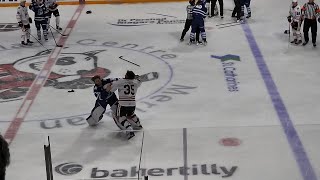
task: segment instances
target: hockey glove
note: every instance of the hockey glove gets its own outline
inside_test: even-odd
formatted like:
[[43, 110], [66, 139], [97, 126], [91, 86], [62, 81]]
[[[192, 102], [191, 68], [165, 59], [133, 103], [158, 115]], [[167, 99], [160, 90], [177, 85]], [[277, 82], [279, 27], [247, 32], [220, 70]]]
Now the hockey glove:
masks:
[[21, 21], [19, 22], [18, 23], [19, 27], [21, 27], [22, 29], [23, 25]]
[[32, 24], [32, 18], [29, 17], [29, 23]]
[[290, 24], [292, 20], [291, 21], [291, 16], [288, 16], [287, 19]]

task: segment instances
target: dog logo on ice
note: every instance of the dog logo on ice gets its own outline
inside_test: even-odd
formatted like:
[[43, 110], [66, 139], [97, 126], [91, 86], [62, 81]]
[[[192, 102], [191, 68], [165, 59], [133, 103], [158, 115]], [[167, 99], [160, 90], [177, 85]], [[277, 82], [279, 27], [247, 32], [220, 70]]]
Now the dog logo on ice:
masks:
[[[98, 50], [94, 51], [90, 51], [81, 53], [61, 53], [52, 69], [52, 70], [44, 86], [47, 87], [52, 87], [56, 89], [83, 89], [91, 87], [93, 85], [90, 79], [93, 75], [99, 75], [105, 78], [110, 74], [110, 70], [104, 68], [98, 67], [97, 62], [98, 62], [98, 58], [97, 54], [106, 50]], [[20, 59], [12, 64], [4, 64], [0, 65], [0, 102], [5, 102], [19, 100], [23, 98], [36, 77], [39, 73], [46, 62], [51, 51], [46, 50], [36, 54], [36, 55]]]
[[67, 176], [76, 174], [80, 172], [83, 168], [83, 166], [75, 163], [64, 163], [62, 164], [61, 164], [55, 167], [55, 171], [60, 174], [63, 175], [67, 175]]

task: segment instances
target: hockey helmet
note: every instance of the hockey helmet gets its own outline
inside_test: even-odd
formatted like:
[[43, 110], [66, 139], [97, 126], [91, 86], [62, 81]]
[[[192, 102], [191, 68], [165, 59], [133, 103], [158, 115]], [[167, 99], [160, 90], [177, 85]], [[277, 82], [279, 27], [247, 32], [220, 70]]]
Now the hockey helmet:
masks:
[[292, 3], [297, 3], [299, 1], [297, 0], [292, 0]]
[[26, 0], [20, 0], [20, 3], [26, 2]]

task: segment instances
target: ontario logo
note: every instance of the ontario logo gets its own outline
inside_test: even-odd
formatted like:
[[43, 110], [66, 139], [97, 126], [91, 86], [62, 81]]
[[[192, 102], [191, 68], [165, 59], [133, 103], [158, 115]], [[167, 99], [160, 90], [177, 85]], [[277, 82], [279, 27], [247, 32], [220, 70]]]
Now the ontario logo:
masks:
[[[106, 77], [110, 74], [110, 70], [106, 68], [98, 67], [97, 63], [98, 59], [97, 55], [106, 50], [96, 50], [94, 51], [67, 53], [61, 53], [44, 86], [47, 87], [52, 87], [56, 89], [84, 89], [92, 86], [92, 83], [90, 79], [93, 75], [99, 75], [102, 77]], [[31, 85], [42, 68], [52, 50], [46, 50], [29, 57], [22, 58], [11, 64], [0, 64], [0, 102], [4, 102], [20, 100], [25, 96]]]
[[228, 91], [231, 92], [237, 92], [239, 91], [239, 87], [238, 74], [235, 72], [237, 71], [236, 64], [238, 62], [240, 62], [240, 56], [228, 54], [228, 55], [221, 56], [211, 55], [211, 58], [219, 59], [222, 65], [223, 70]]

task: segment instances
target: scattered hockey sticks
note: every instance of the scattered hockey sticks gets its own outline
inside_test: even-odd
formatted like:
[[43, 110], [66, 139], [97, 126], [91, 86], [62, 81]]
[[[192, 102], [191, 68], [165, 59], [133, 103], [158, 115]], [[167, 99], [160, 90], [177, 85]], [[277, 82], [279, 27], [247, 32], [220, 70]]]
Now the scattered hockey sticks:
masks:
[[62, 47], [62, 45], [58, 45], [52, 32], [51, 28], [49, 27], [51, 33], [53, 38], [56, 45], [56, 47]]
[[239, 22], [232, 21], [234, 22], [223, 23], [215, 25], [218, 26], [222, 26], [231, 24], [235, 24]]
[[139, 67], [141, 66], [137, 64], [123, 58], [123, 56], [120, 56], [119, 59], [123, 60], [137, 66]]
[[60, 31], [53, 27], [49, 24], [50, 27], [63, 36], [68, 36], [66, 35], [61, 33]]
[[241, 23], [238, 23], [230, 25], [226, 26], [224, 26], [217, 28], [220, 29], [234, 26], [241, 25]]
[[175, 16], [168, 15], [164, 14], [152, 13], [146, 13], [148, 14], [152, 14], [162, 16], [169, 17], [178, 18]]
[[48, 51], [49, 51], [37, 38], [27, 31], [25, 32], [30, 35], [32, 37], [44, 48]]
[[159, 73], [157, 72], [152, 72], [144, 74], [141, 75], [137, 75], [137, 78], [139, 78], [141, 82], [145, 82], [155, 80], [159, 78]]

